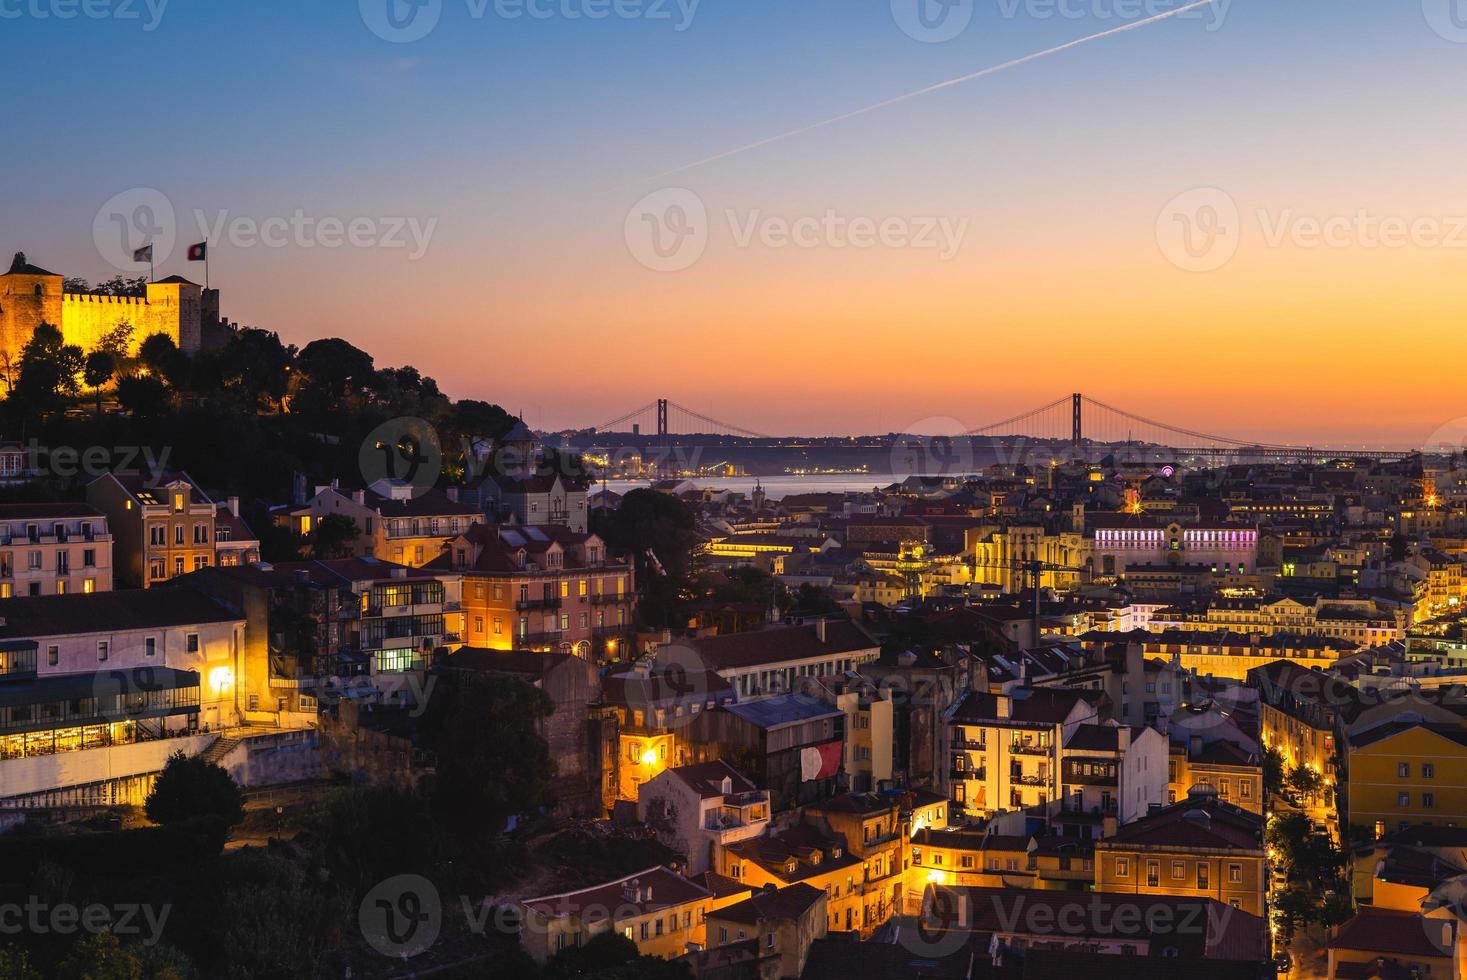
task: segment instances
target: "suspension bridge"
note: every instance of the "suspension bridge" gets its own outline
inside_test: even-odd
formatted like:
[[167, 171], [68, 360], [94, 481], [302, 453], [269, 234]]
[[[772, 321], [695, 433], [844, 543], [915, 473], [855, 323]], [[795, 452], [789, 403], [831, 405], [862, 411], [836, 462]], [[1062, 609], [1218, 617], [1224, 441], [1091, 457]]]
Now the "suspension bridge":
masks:
[[[1076, 453], [1088, 448], [1125, 446], [1165, 448], [1181, 456], [1193, 456], [1212, 460], [1263, 459], [1310, 461], [1344, 455], [1397, 460], [1410, 452], [1341, 447], [1286, 445], [1206, 432], [1123, 409], [1077, 392], [1021, 413], [956, 434], [911, 432], [879, 437], [890, 444], [894, 437], [905, 435], [1002, 444], [1022, 441], [1052, 444], [1058, 449], [1067, 444]], [[710, 416], [667, 399], [659, 399], [581, 432], [593, 439], [617, 435], [669, 443], [688, 442], [697, 437], [770, 445], [779, 444], [832, 445], [854, 441], [849, 437], [803, 438], [770, 435]]]

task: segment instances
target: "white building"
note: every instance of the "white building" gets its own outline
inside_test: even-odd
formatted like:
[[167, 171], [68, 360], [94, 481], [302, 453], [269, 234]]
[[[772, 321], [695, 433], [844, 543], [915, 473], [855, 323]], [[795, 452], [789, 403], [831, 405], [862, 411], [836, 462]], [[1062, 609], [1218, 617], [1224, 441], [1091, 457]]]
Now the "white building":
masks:
[[654, 829], [662, 843], [688, 856], [687, 876], [695, 876], [709, 869], [714, 845], [722, 846], [761, 835], [770, 823], [770, 796], [722, 760], [667, 769], [638, 788], [638, 818]]

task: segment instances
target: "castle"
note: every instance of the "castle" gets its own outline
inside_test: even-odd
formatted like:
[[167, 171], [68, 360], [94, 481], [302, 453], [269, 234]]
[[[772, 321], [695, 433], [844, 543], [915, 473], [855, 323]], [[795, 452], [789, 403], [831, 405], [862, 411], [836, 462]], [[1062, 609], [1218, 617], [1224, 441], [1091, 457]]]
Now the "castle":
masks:
[[159, 333], [169, 336], [184, 351], [192, 354], [209, 345], [206, 336], [229, 327], [219, 319], [219, 290], [206, 289], [178, 275], [147, 284], [145, 296], [135, 297], [66, 292], [63, 277], [28, 263], [24, 253], [17, 253], [8, 273], [0, 276], [0, 364], [12, 363], [41, 322], [59, 327], [67, 344], [77, 345], [90, 352], [101, 337], [124, 321], [133, 327], [132, 341], [134, 349], [148, 336]]

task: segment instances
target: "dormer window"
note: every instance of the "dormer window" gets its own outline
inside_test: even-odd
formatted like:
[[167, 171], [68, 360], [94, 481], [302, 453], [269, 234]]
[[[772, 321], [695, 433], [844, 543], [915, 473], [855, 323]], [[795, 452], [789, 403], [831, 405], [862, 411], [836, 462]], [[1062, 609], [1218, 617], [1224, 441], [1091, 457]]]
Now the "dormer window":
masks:
[[175, 492], [173, 500], [174, 500], [174, 512], [183, 512], [185, 508], [186, 495], [181, 492]]

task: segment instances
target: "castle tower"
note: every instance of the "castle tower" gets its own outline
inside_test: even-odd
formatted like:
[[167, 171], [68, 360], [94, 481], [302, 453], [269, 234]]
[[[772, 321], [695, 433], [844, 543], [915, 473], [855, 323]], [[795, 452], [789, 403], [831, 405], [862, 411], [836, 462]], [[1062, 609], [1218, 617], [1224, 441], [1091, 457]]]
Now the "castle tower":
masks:
[[[177, 324], [176, 342], [181, 350], [190, 354], [198, 352], [203, 346], [203, 287], [180, 276], [172, 276], [157, 282], [147, 284], [146, 291], [151, 325], [156, 332], [173, 333], [168, 327]], [[217, 292], [214, 297], [214, 306], [217, 317]]]
[[14, 360], [42, 322], [62, 329], [62, 313], [63, 277], [28, 263], [25, 253], [17, 252], [8, 273], [0, 277], [0, 355]]

